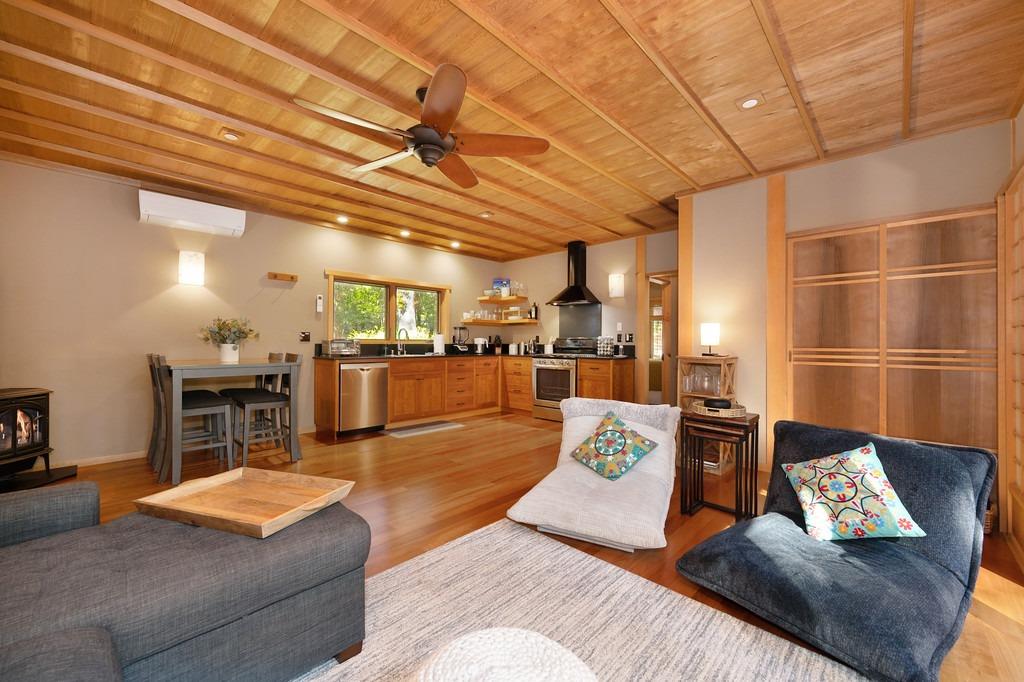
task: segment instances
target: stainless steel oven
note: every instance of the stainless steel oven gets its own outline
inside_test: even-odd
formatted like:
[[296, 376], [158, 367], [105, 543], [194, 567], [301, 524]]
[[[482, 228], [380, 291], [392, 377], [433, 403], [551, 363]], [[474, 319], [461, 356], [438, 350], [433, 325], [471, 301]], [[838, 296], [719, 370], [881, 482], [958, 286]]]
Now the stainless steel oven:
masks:
[[576, 396], [576, 378], [577, 362], [575, 358], [534, 358], [532, 363], [533, 381], [533, 417], [558, 421], [562, 419], [559, 403], [564, 399]]

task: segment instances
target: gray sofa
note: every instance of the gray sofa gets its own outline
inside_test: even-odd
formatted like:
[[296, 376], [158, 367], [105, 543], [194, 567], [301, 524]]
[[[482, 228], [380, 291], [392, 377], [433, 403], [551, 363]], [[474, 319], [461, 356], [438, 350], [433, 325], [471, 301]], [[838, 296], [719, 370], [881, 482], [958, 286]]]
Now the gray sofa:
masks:
[[0, 614], [0, 679], [119, 680], [287, 680], [338, 654], [356, 649], [364, 637], [364, 567], [370, 544], [369, 526], [362, 518], [338, 503], [263, 540], [132, 514], [99, 526], [99, 491], [92, 483], [74, 483], [43, 489], [0, 495], [0, 573], [4, 582], [4, 601]]
[[[980, 566], [984, 516], [996, 469], [996, 458], [985, 450], [931, 445], [793, 422], [778, 422], [775, 428], [775, 453], [763, 516], [735, 525], [700, 544], [680, 558], [676, 566], [683, 576], [741, 605], [877, 680], [937, 680], [942, 661], [962, 631]], [[928, 537], [817, 542], [806, 534], [799, 501], [780, 466], [841, 452], [869, 443], [874, 442], [878, 457], [901, 501]]]

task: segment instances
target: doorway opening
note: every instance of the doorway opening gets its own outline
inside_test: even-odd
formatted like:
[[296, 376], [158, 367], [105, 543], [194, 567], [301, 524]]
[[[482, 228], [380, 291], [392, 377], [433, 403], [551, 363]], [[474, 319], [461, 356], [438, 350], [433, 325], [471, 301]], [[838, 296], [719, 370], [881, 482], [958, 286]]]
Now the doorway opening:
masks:
[[648, 404], [676, 404], [676, 380], [677, 336], [676, 332], [675, 315], [678, 305], [677, 272], [653, 273], [648, 275], [649, 298], [648, 327], [650, 341], [648, 363], [649, 381]]

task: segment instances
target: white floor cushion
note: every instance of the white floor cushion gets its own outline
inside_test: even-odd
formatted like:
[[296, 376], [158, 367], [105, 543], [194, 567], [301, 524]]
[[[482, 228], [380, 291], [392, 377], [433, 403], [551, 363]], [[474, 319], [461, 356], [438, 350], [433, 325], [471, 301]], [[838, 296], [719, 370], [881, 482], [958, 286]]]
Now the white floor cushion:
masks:
[[476, 631], [462, 636], [447, 644], [428, 659], [414, 678], [419, 682], [597, 682], [597, 678], [575, 654], [559, 644], [539, 633], [523, 629], [499, 627]]
[[[675, 474], [676, 435], [680, 413], [679, 408], [667, 406], [649, 406], [594, 399], [574, 398], [562, 401], [563, 431], [560, 451], [555, 469], [506, 512], [508, 517], [518, 522], [535, 525], [544, 530], [627, 550], [635, 548], [658, 548], [666, 546], [664, 527], [671, 499]], [[592, 434], [608, 411], [614, 411], [629, 427], [659, 444], [627, 473], [617, 480], [608, 480], [572, 458], [571, 452]]]

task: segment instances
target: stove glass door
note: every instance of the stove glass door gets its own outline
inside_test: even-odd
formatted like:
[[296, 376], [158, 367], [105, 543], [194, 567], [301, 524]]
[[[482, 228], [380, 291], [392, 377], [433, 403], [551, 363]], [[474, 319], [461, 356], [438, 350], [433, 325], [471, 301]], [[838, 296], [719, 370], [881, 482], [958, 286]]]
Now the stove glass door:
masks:
[[534, 373], [534, 404], [557, 408], [561, 400], [575, 396], [575, 367], [559, 367], [539, 366], [535, 365], [533, 369]]

